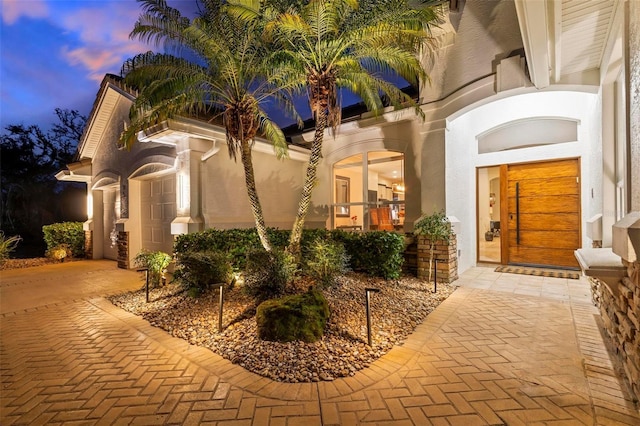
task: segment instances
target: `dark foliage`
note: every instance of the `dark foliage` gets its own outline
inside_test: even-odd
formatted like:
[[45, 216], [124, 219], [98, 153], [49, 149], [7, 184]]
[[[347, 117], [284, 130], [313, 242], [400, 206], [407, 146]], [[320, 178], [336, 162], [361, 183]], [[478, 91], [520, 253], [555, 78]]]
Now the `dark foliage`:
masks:
[[44, 243], [41, 231], [43, 225], [66, 221], [77, 221], [86, 219], [86, 209], [84, 200], [85, 186], [71, 183], [59, 183], [54, 175], [72, 161], [87, 119], [74, 110], [55, 109], [58, 120], [47, 132], [36, 125], [15, 124], [6, 126], [0, 138], [0, 167], [2, 171], [2, 182], [0, 194], [0, 228], [8, 234], [20, 234], [24, 241], [22, 247], [39, 247], [40, 255], [44, 252]]
[[85, 236], [82, 223], [80, 222], [62, 222], [43, 226], [42, 229], [44, 236], [45, 243], [47, 244], [47, 250], [52, 250], [61, 246], [66, 246], [71, 252], [71, 256], [75, 258], [83, 258], [85, 253]]
[[[344, 246], [346, 254], [350, 257], [349, 268], [387, 279], [395, 279], [400, 276], [404, 249], [404, 237], [399, 234], [383, 231], [374, 231], [362, 233], [347, 232], [339, 230], [310, 229], [303, 232], [301, 248], [302, 258], [302, 270], [308, 270], [308, 261], [312, 260], [313, 246], [317, 240], [339, 243]], [[237, 229], [225, 230], [209, 229], [201, 232], [181, 235], [177, 238], [174, 250], [177, 255], [191, 251], [197, 251], [218, 250], [229, 254], [235, 271], [245, 271], [247, 264], [248, 254], [261, 248], [255, 229]], [[270, 240], [276, 248], [283, 249], [287, 244], [290, 232], [286, 230], [268, 229]]]
[[200, 294], [208, 289], [214, 284], [222, 283], [228, 285], [232, 283], [232, 267], [228, 254], [218, 250], [208, 250], [206, 251], [191, 251], [179, 254], [177, 257], [177, 268], [174, 274], [174, 279], [180, 282], [193, 293]]
[[293, 281], [297, 267], [294, 258], [281, 249], [275, 249], [270, 252], [260, 249], [255, 249], [248, 252], [245, 274], [245, 289], [249, 295], [260, 301], [281, 296], [284, 294], [288, 284]]

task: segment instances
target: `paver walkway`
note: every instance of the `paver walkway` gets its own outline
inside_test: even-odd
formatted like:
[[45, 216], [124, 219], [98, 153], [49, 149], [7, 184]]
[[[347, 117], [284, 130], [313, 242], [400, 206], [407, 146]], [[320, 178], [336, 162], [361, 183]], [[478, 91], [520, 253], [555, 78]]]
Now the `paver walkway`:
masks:
[[407, 341], [353, 377], [328, 382], [299, 384], [281, 384], [248, 372], [205, 349], [192, 346], [111, 305], [102, 295], [140, 287], [142, 281], [138, 273], [116, 269], [114, 261], [83, 261], [0, 273], [0, 424], [108, 424], [331, 425], [381, 424], [434, 425], [533, 424], [581, 425], [640, 424], [640, 413], [630, 400], [623, 382], [618, 378], [598, 328], [599, 315], [590, 302], [588, 282], [495, 273], [489, 268], [474, 268], [461, 275], [459, 289], [435, 310]]

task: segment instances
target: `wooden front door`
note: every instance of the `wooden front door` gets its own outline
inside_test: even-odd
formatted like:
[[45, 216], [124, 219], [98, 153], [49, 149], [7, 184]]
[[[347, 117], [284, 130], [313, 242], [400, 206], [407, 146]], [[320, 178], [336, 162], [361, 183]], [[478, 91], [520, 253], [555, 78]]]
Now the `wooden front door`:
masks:
[[507, 218], [507, 226], [502, 229], [502, 243], [503, 263], [522, 265], [530, 265], [577, 268], [578, 264], [573, 253], [581, 245], [580, 222], [580, 172], [578, 159], [502, 166], [501, 172], [501, 194], [506, 203], [502, 203], [501, 217]]

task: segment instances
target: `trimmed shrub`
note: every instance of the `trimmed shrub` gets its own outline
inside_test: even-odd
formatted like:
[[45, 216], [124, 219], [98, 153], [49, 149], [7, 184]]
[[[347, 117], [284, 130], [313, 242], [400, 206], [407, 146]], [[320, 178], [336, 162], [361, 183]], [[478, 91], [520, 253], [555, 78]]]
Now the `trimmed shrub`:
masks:
[[310, 343], [322, 338], [330, 313], [327, 301], [319, 290], [311, 289], [303, 294], [294, 295], [278, 299], [269, 300], [262, 303], [257, 307], [256, 318], [259, 338], [264, 340], [286, 342], [298, 340]]
[[179, 235], [176, 240], [175, 247], [175, 252], [178, 257], [182, 254], [188, 252], [200, 252], [217, 251], [228, 253], [234, 270], [240, 271], [245, 269], [246, 263], [247, 253], [262, 247], [255, 229], [232, 229], [226, 230], [208, 229], [201, 232]]
[[309, 249], [303, 252], [304, 269], [305, 273], [314, 278], [321, 284], [327, 286], [332, 285], [335, 281], [336, 277], [345, 273], [349, 270], [349, 258], [342, 243], [318, 238], [310, 245]]
[[272, 298], [281, 296], [284, 292], [288, 283], [292, 281], [295, 275], [297, 268], [294, 260], [292, 256], [279, 249], [274, 249], [270, 252], [261, 249], [251, 251], [248, 255], [244, 280], [245, 284], [244, 288], [247, 293], [259, 301], [263, 301]]
[[396, 279], [400, 277], [402, 265], [404, 261], [403, 253], [404, 247], [404, 236], [393, 232], [379, 231], [374, 231], [363, 233], [350, 233], [341, 231], [340, 235], [337, 233], [333, 236], [343, 243], [347, 251], [351, 257], [351, 267], [355, 270], [365, 272], [372, 276], [377, 276], [386, 279]]
[[174, 278], [190, 289], [192, 293], [199, 294], [209, 289], [212, 284], [222, 283], [229, 284], [231, 281], [233, 272], [229, 256], [225, 253], [215, 250], [208, 250], [197, 252], [188, 252], [180, 254], [177, 258], [177, 268], [174, 274]]
[[19, 243], [22, 239], [19, 235], [9, 237], [5, 237], [4, 232], [0, 230], [0, 265], [4, 264], [10, 256], [11, 252], [13, 252]]
[[82, 258], [85, 254], [85, 236], [82, 222], [61, 222], [43, 226], [42, 228], [44, 236], [44, 239], [47, 245], [47, 250], [51, 250], [66, 245], [70, 249], [72, 258]]
[[[342, 230], [306, 229], [303, 233], [301, 243], [303, 257], [312, 252], [312, 247], [317, 240], [338, 242], [344, 246], [346, 252], [350, 257], [350, 268], [359, 271], [389, 279], [394, 279], [400, 276], [403, 259], [404, 239], [402, 235], [391, 232], [381, 231], [374, 231], [362, 233], [348, 232]], [[190, 251], [195, 252], [213, 250], [221, 251], [229, 254], [234, 271], [245, 271], [247, 267], [247, 261], [255, 252], [263, 250], [255, 229], [237, 229], [223, 230], [209, 229], [201, 232], [180, 235], [176, 238], [175, 250], [177, 256]], [[267, 231], [274, 248], [282, 250], [288, 243], [290, 231], [270, 228]], [[381, 245], [371, 250], [371, 247], [376, 244]]]
[[[208, 229], [201, 232], [179, 235], [176, 240], [175, 251], [177, 255], [190, 251], [196, 252], [201, 251], [216, 250], [229, 253], [234, 271], [245, 271], [248, 253], [262, 249], [255, 227], [249, 229], [230, 229], [226, 230]], [[290, 231], [268, 228], [267, 232], [273, 248], [285, 249], [289, 241]], [[330, 232], [324, 229], [304, 230], [301, 246], [306, 247], [318, 238], [329, 238]]]
[[172, 259], [169, 254], [159, 251], [149, 251], [144, 249], [138, 253], [134, 259], [135, 266], [139, 268], [148, 268], [149, 282], [156, 287], [160, 286], [164, 274]]

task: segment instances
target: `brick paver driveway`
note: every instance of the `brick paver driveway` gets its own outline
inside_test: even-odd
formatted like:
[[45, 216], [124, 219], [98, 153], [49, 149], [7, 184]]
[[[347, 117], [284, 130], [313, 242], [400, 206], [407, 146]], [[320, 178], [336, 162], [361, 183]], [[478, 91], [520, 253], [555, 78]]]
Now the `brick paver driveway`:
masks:
[[405, 343], [353, 377], [323, 383], [280, 384], [248, 372], [205, 349], [192, 346], [111, 305], [101, 295], [140, 287], [142, 281], [137, 272], [118, 270], [112, 261], [85, 261], [19, 270], [1, 272], [0, 299], [1, 328], [0, 363], [0, 424], [148, 424], [303, 425], [404, 424], [427, 425], [538, 424], [579, 425], [640, 424], [640, 417], [615, 370], [597, 327], [598, 313], [589, 302], [588, 283], [581, 281], [500, 274], [486, 268], [474, 268], [460, 277], [461, 287], [432, 314]]

